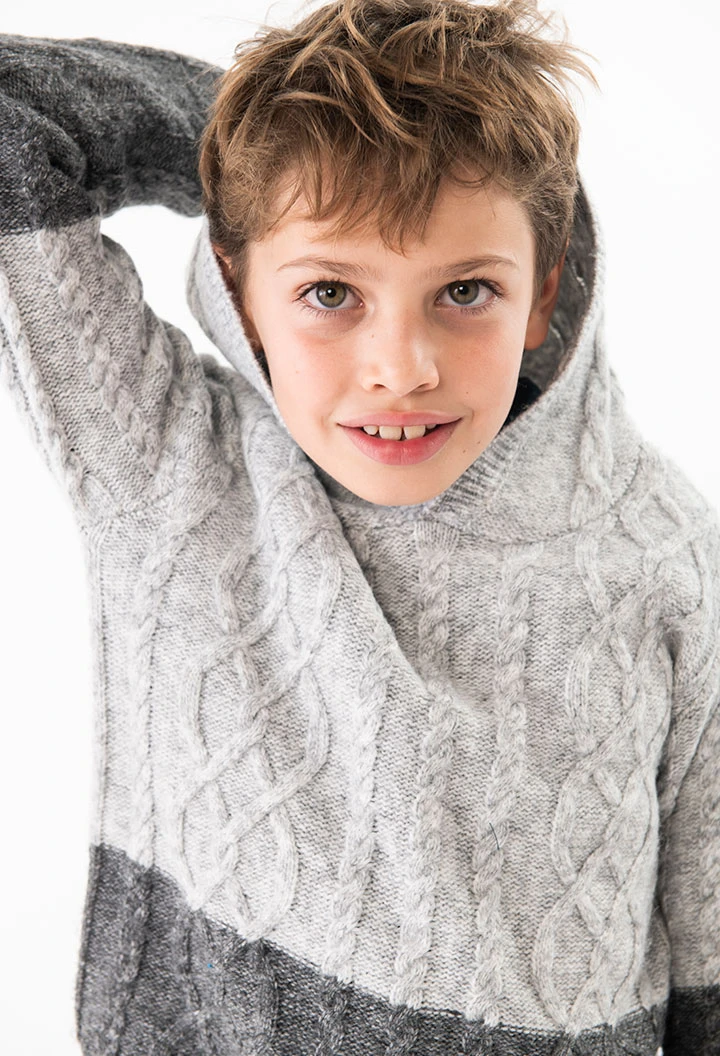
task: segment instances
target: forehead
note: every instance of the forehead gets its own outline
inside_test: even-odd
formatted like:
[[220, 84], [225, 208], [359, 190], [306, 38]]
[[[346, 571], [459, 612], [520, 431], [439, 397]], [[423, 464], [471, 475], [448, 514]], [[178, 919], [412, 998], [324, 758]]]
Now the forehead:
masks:
[[[495, 183], [488, 183], [479, 187], [467, 187], [447, 178], [440, 186], [422, 237], [406, 237], [402, 253], [397, 246], [385, 244], [380, 234], [381, 202], [350, 225], [340, 215], [321, 220], [314, 219], [307, 199], [301, 194], [272, 230], [254, 245], [270, 252], [273, 256], [294, 252], [302, 247], [329, 254], [366, 251], [422, 259], [428, 255], [451, 254], [457, 258], [465, 254], [508, 256], [518, 261], [534, 251], [534, 239], [525, 207]], [[291, 191], [285, 188], [277, 195], [277, 215], [287, 206]]]

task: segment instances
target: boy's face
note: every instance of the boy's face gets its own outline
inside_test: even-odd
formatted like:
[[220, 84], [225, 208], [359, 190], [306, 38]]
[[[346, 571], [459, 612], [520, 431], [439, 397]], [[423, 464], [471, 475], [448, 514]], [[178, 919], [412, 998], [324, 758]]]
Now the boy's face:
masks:
[[[251, 341], [264, 349], [278, 408], [293, 438], [312, 460], [353, 493], [372, 503], [391, 506], [422, 503], [445, 491], [480, 455], [503, 426], [514, 397], [524, 348], [535, 348], [544, 341], [557, 296], [564, 256], [550, 275], [533, 307], [534, 237], [523, 208], [497, 187], [470, 189], [447, 182], [440, 190], [422, 243], [413, 243], [403, 256], [385, 247], [374, 230], [329, 240], [326, 226], [302, 219], [302, 200], [265, 239], [249, 244], [243, 306], [244, 324]], [[458, 422], [435, 437], [435, 450], [426, 454], [433, 440], [395, 440], [369, 436], [341, 424], [349, 421], [376, 424], [387, 411], [432, 414]], [[405, 444], [411, 444], [419, 459], [402, 465]], [[510, 263], [469, 264], [487, 256], [505, 257]]]

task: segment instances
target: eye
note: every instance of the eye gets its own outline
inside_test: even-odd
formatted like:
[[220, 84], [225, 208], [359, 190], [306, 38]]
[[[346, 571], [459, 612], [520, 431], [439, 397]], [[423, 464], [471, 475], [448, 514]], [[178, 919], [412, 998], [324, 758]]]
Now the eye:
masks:
[[340, 284], [319, 285], [315, 290], [319, 302], [325, 307], [334, 308], [338, 307], [345, 301], [347, 294], [346, 289]]
[[[486, 280], [468, 279], [450, 283], [445, 289], [451, 297], [454, 304], [463, 307], [483, 308], [493, 299], [492, 295], [497, 292]], [[477, 299], [480, 294], [485, 294], [479, 302]]]
[[[356, 307], [351, 303], [346, 303], [352, 296], [352, 292], [346, 284], [335, 280], [322, 280], [305, 289], [301, 294], [300, 299], [304, 300], [313, 295], [317, 298], [317, 302], [322, 308], [331, 310], [343, 307], [347, 308]], [[306, 306], [314, 311], [318, 311], [311, 299]]]

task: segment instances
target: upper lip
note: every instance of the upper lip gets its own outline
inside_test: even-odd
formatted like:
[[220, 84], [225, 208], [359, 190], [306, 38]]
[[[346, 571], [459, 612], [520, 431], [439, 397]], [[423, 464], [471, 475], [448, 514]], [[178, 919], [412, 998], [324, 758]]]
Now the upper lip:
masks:
[[408, 412], [404, 413], [388, 411], [383, 412], [379, 411], [375, 412], [369, 411], [364, 414], [355, 416], [338, 424], [349, 427], [361, 427], [365, 425], [375, 425], [402, 426], [443, 424], [457, 420], [457, 416], [453, 416], [437, 412], [428, 411]]

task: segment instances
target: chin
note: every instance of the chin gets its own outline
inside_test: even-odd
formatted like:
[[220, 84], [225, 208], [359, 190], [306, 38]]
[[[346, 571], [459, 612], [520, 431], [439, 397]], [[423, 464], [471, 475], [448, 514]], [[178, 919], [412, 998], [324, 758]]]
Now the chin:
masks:
[[350, 482], [340, 480], [346, 488], [366, 501], [381, 506], [395, 507], [415, 505], [426, 502], [438, 496], [449, 486], [438, 488], [433, 487], [405, 489], [390, 485], [384, 488], [355, 486]]

